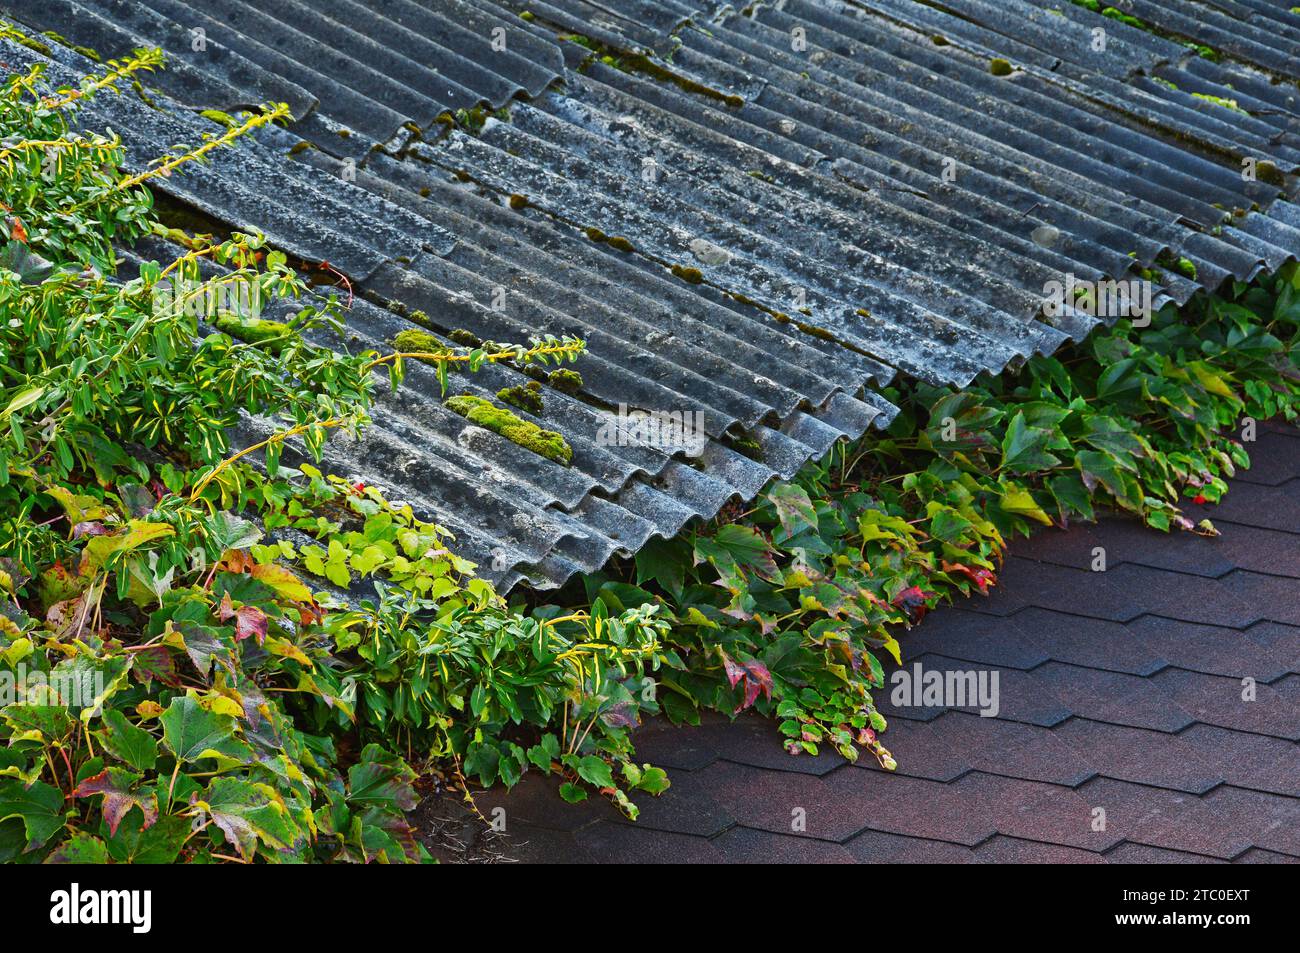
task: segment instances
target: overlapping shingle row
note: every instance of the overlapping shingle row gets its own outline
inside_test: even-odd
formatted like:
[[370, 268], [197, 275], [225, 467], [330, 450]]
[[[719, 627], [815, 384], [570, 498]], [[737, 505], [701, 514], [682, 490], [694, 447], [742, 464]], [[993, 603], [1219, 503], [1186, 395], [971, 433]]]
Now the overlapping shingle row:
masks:
[[[992, 595], [939, 610], [902, 638], [905, 670], [998, 672], [1000, 705], [996, 717], [983, 717], [972, 707], [893, 705], [888, 687], [879, 699], [891, 725], [883, 737], [900, 764], [892, 775], [865, 761], [851, 766], [834, 754], [786, 756], [773, 724], [756, 717], [710, 720], [697, 729], [653, 724], [636, 735], [638, 757], [669, 768], [673, 786], [659, 799], [641, 798], [642, 819], [629, 825], [606, 802], [568, 806], [538, 777], [509, 794], [488, 792], [479, 804], [505, 808], [511, 845], [505, 853], [527, 861], [725, 862], [1300, 862], [1300, 520], [1300, 430], [1273, 428], [1253, 448], [1257, 466], [1233, 481], [1224, 506], [1205, 508], [1223, 536], [1163, 535], [1121, 518], [1040, 534], [1014, 549]], [[1262, 532], [1242, 519], [1274, 525], [1264, 546], [1253, 545]], [[1097, 546], [1105, 550], [1108, 569], [1093, 571]]]

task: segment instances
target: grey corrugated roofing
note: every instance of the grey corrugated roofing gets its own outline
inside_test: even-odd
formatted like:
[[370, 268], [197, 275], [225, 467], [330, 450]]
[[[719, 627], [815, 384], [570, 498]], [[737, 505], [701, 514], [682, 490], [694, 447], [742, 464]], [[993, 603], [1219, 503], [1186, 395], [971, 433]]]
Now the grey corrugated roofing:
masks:
[[[174, 0], [64, 0], [1, 5], [20, 19], [115, 56], [147, 42], [170, 48], [175, 65], [157, 83], [188, 106], [225, 108], [270, 97], [291, 102], [294, 124], [156, 186], [235, 226], [255, 225], [303, 261], [331, 261], [359, 291], [348, 321], [355, 346], [382, 347], [421, 310], [437, 332], [463, 327], [486, 339], [521, 340], [538, 331], [585, 337], [580, 398], [548, 389], [540, 425], [560, 431], [575, 449], [572, 467], [560, 467], [445, 410], [432, 371], [415, 366], [403, 391], [382, 398], [367, 442], [336, 446], [334, 466], [386, 487], [457, 532], [461, 549], [504, 587], [524, 578], [546, 587], [759, 492], [768, 480], [893, 417], [894, 407], [872, 391], [898, 373], [957, 385], [1085, 335], [1096, 321], [1076, 311], [1047, 322], [1040, 313], [1045, 281], [1126, 276], [1168, 253], [1195, 263], [1196, 279], [1162, 268], [1162, 292], [1174, 299], [1279, 265], [1300, 250], [1294, 179], [1242, 179], [1243, 158], [1293, 172], [1300, 163], [1300, 109], [1292, 64], [1298, 19], [1256, 1], [1185, 24], [1188, 3], [1139, 14], [1159, 31], [1137, 29], [1064, 2], [948, 0], [941, 7], [907, 0], [794, 0], [742, 14], [725, 5], [670, 2], [391, 2], [371, 11], [350, 0], [256, 6], [224, 0], [194, 10]], [[650, 447], [597, 445], [608, 407], [703, 411], [710, 442], [695, 461]], [[207, 127], [185, 111], [157, 112], [128, 97], [94, 101], [86, 120], [133, 132], [135, 164]], [[456, 378], [455, 389], [486, 396], [526, 379], [509, 367]], [[458, 129], [436, 121], [448, 111], [482, 104], [510, 111]], [[761, 463], [732, 449], [739, 433], [762, 445]], [[194, 26], [206, 29], [207, 56], [189, 50]], [[486, 42], [496, 26], [507, 30], [505, 55]], [[1216, 47], [1218, 63], [1187, 48], [1191, 40]], [[1011, 76], [993, 75], [994, 57], [1015, 65]], [[1107, 31], [1104, 52], [1092, 46], [1096, 27]], [[245, 438], [272, 425], [248, 420]], [[791, 48], [798, 27], [807, 48]]]
[[402, 0], [363, 4], [345, 0], [275, 0], [269, 3], [209, 0], [194, 4], [173, 0], [7, 0], [2, 8], [27, 25], [65, 35], [82, 46], [116, 56], [140, 45], [161, 46], [168, 55], [168, 70], [150, 79], [180, 103], [197, 108], [233, 109], [269, 100], [289, 102], [300, 135], [333, 154], [359, 156], [379, 144], [430, 126], [441, 114], [482, 106], [499, 107], [521, 92], [534, 96], [557, 78], [563, 62], [553, 39], [486, 0], [444, 0], [428, 5]]

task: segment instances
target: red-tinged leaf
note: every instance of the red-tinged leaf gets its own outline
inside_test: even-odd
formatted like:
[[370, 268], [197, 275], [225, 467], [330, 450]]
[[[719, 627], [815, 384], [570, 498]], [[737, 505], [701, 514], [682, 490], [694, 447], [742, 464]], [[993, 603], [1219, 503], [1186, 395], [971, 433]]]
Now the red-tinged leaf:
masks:
[[173, 655], [164, 645], [153, 645], [132, 653], [133, 659], [132, 672], [139, 681], [146, 684], [155, 680], [171, 687], [179, 687], [183, 684], [176, 669]]
[[771, 674], [765, 664], [756, 660], [750, 660], [744, 664], [748, 677], [760, 687], [766, 697], [770, 700], [773, 681]]
[[85, 521], [75, 524], [72, 528], [72, 538], [77, 539], [86, 536], [99, 536], [106, 535], [107, 531], [103, 523], [96, 521]]
[[899, 592], [890, 603], [893, 607], [903, 610], [912, 625], [920, 622], [928, 610], [927, 600], [935, 598], [935, 593], [926, 591], [917, 586], [913, 586]]
[[286, 568], [275, 563], [261, 563], [253, 566], [249, 572], [254, 578], [275, 590], [281, 596], [295, 602], [311, 605], [314, 601], [310, 589], [295, 575]]
[[764, 664], [756, 660], [737, 663], [723, 652], [722, 657], [725, 671], [732, 689], [743, 683], [743, 700], [734, 712], [738, 713], [751, 707], [756, 701], [761, 692], [770, 700], [773, 681], [771, 674]]
[[965, 576], [975, 583], [981, 593], [986, 593], [989, 586], [996, 585], [996, 575], [992, 571], [981, 568], [975, 568], [959, 563], [953, 563], [943, 560], [941, 564], [942, 570], [949, 573], [957, 573]]
[[734, 662], [723, 651], [722, 656], [724, 667], [730, 686], [734, 688], [738, 682], [745, 677], [745, 669], [740, 665]]
[[82, 781], [73, 791], [73, 797], [88, 797], [103, 794], [102, 812], [111, 836], [116, 834], [118, 826], [132, 807], [139, 807], [143, 816], [142, 831], [157, 821], [158, 811], [156, 796], [132, 791], [133, 787], [142, 776], [121, 768], [109, 768]]
[[635, 716], [635, 712], [631, 705], [625, 702], [620, 702], [601, 715], [601, 719], [607, 726], [614, 727], [635, 728], [639, 722]]
[[57, 638], [61, 638], [74, 635], [84, 630], [93, 604], [91, 600], [87, 600], [84, 594], [70, 599], [59, 601], [50, 606], [46, 613], [46, 621]]
[[237, 575], [251, 572], [253, 568], [257, 565], [248, 551], [229, 549], [224, 552], [218, 564], [218, 569]]
[[28, 241], [28, 235], [21, 220], [14, 216], [10, 220], [10, 239], [26, 244]]
[[218, 618], [223, 622], [228, 622], [231, 618], [235, 618], [235, 637], [237, 641], [254, 636], [259, 646], [264, 643], [267, 633], [268, 620], [264, 612], [255, 606], [243, 606], [238, 609], [234, 609], [228, 592], [223, 595], [218, 611]]

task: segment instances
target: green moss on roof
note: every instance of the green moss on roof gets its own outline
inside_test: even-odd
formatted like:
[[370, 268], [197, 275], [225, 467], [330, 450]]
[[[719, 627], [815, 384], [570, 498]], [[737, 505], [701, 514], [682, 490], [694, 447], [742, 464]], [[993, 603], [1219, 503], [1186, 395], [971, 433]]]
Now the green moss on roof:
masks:
[[674, 264], [671, 269], [672, 274], [682, 280], [692, 284], [699, 284], [703, 282], [703, 275], [699, 268]]
[[990, 71], [993, 75], [1001, 77], [1009, 75], [1014, 71], [1010, 62], [1003, 58], [995, 58], [990, 61]]
[[548, 383], [557, 390], [571, 395], [578, 393], [582, 389], [584, 382], [580, 372], [567, 368], [559, 368], [550, 372], [548, 376]]
[[750, 459], [760, 462], [763, 460], [763, 450], [761, 445], [755, 440], [747, 436], [729, 436], [727, 442], [731, 449]]
[[24, 47], [48, 57], [52, 56], [52, 51], [48, 45], [32, 38], [21, 32], [5, 24], [0, 24], [0, 37], [11, 40]]
[[[401, 353], [450, 353], [453, 351], [445, 343], [427, 332], [416, 329], [409, 329], [398, 333], [392, 340], [395, 350]], [[455, 373], [458, 369], [457, 362], [443, 362], [419, 357], [418, 360], [433, 367], [445, 364], [449, 373]]]
[[535, 415], [539, 415], [543, 412], [544, 406], [540, 383], [536, 381], [530, 381], [526, 384], [503, 388], [497, 392], [498, 399], [519, 409], [526, 411]]
[[476, 425], [492, 431], [524, 448], [564, 466], [570, 465], [573, 453], [571, 446], [556, 432], [545, 430], [530, 422], [523, 420], [512, 412], [485, 399], [470, 395], [458, 395], [447, 399], [443, 405]]
[[1242, 109], [1239, 105], [1236, 100], [1200, 93], [1191, 93], [1193, 97], [1245, 115], [1249, 115], [1246, 110]]

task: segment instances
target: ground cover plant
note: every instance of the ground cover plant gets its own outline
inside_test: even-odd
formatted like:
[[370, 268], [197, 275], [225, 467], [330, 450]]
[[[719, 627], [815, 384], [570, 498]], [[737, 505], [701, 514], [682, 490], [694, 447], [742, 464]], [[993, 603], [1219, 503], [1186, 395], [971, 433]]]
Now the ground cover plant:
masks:
[[1092, 519], [1101, 507], [1128, 511], [1158, 530], [1216, 533], [1200, 506], [1220, 499], [1235, 468], [1247, 466], [1257, 420], [1300, 415], [1300, 271], [1293, 263], [1271, 276], [1160, 310], [1146, 328], [1124, 320], [1055, 357], [1033, 357], [1021, 370], [956, 390], [909, 382], [885, 392], [903, 411], [886, 433], [844, 446], [747, 506], [733, 506], [711, 525], [672, 541], [653, 541], [628, 564], [586, 579], [584, 599], [604, 600], [612, 609], [660, 604], [673, 624], [674, 667], [661, 676], [660, 704], [674, 721], [694, 722], [702, 708], [736, 712], [751, 707], [777, 718], [788, 750], [796, 755], [829, 745], [851, 760], [865, 747], [888, 769], [895, 762], [879, 736], [886, 725], [870, 694], [882, 686], [882, 658], [899, 658], [898, 638], [938, 602], [990, 590], [1009, 540], [1034, 528]]

